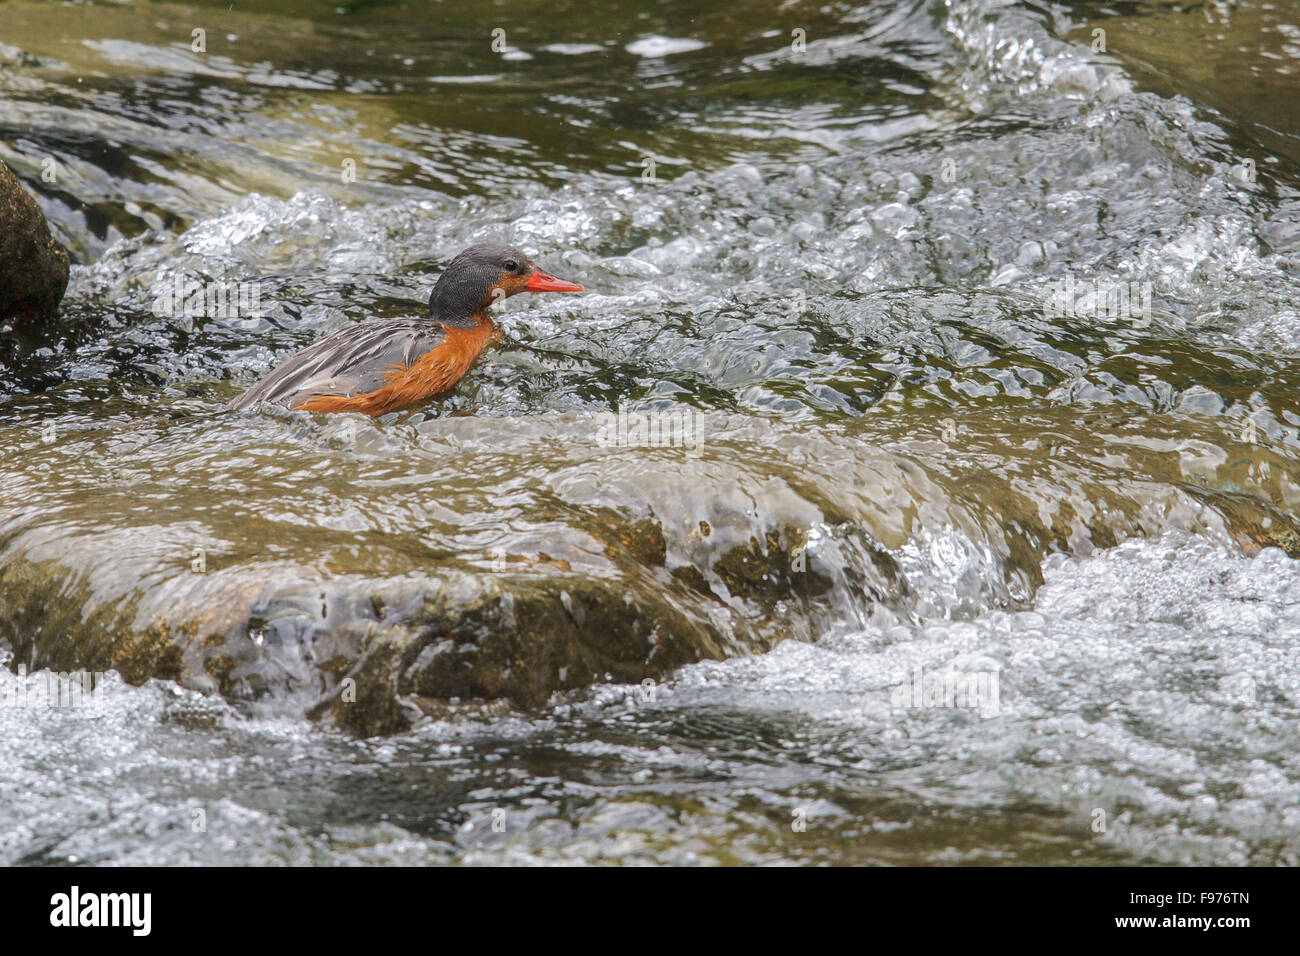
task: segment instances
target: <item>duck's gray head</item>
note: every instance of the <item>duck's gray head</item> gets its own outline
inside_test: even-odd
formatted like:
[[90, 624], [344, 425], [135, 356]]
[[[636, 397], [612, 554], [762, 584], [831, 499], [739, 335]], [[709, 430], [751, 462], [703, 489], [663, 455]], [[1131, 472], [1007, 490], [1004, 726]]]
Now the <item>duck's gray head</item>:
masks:
[[557, 292], [584, 291], [580, 285], [563, 281], [539, 269], [523, 251], [508, 245], [496, 243], [482, 243], [469, 247], [461, 252], [452, 260], [435, 285], [429, 299], [430, 318], [446, 325], [458, 327], [471, 327], [476, 324], [474, 316], [498, 300], [522, 292]]

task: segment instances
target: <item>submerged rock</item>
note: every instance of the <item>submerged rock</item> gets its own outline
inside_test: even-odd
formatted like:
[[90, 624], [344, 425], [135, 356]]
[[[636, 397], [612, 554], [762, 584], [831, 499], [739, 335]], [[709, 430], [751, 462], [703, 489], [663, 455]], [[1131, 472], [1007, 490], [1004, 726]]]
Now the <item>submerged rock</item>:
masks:
[[47, 323], [55, 317], [69, 279], [69, 256], [52, 234], [40, 207], [5, 163], [0, 160], [0, 322]]
[[[553, 694], [608, 681], [634, 684], [663, 678], [683, 664], [765, 651], [786, 637], [812, 639], [828, 625], [834, 608], [827, 595], [861, 587], [862, 574], [837, 586], [834, 554], [808, 547], [809, 528], [821, 513], [774, 477], [680, 456], [646, 462], [635, 449], [605, 451], [590, 443], [584, 419], [515, 421], [435, 420], [420, 430], [362, 425], [361, 442], [405, 440], [404, 454], [361, 455], [314, 442], [279, 446], [281, 465], [243, 468], [238, 452], [219, 474], [181, 464], [208, 446], [230, 460], [231, 448], [197, 421], [158, 429], [147, 443], [158, 467], [142, 466], [140, 453], [117, 458], [89, 432], [45, 442], [39, 429], [6, 431], [3, 438], [33, 469], [28, 475], [69, 507], [32, 508], [16, 483], [0, 493], [0, 644], [31, 669], [117, 671], [131, 684], [158, 677], [223, 697], [248, 713], [318, 717], [363, 735], [400, 731], [416, 711], [504, 701], [521, 708], [545, 704]], [[512, 507], [493, 506], [477, 482], [459, 479], [465, 458], [447, 451], [453, 438], [486, 473], [513, 460], [521, 490]], [[733, 500], [700, 489], [702, 474], [720, 469], [732, 475]], [[325, 512], [315, 512], [318, 466], [328, 466], [337, 497]], [[401, 484], [377, 499], [367, 487], [384, 473]], [[165, 486], [179, 509], [148, 505]], [[278, 421], [258, 416], [253, 424], [279, 432]]]
[[[27, 669], [117, 671], [132, 684], [158, 677], [225, 698], [249, 714], [314, 716], [366, 735], [399, 731], [416, 715], [463, 707], [543, 705], [554, 695], [608, 681], [636, 684], [665, 677], [684, 663], [764, 652], [785, 639], [814, 640], [849, 621], [968, 618], [982, 607], [1013, 607], [1031, 598], [1049, 552], [1083, 553], [1175, 527], [1229, 537], [1237, 527], [1261, 525], [1292, 485], [1285, 462], [1273, 448], [1253, 444], [1214, 454], [1212, 426], [1132, 424], [1123, 416], [1079, 422], [1060, 410], [1029, 421], [977, 414], [939, 421], [902, 414], [838, 432], [806, 430], [800, 423], [757, 425], [741, 416], [707, 415], [698, 451], [601, 445], [588, 413], [498, 418], [451, 416], [410, 424], [315, 419], [299, 414], [145, 419], [125, 429], [88, 426], [62, 434], [19, 422], [0, 430], [11, 463], [0, 497], [0, 643]], [[994, 448], [1016, 462], [1004, 471], [984, 467]], [[1261, 503], [1242, 517], [1239, 499]], [[1206, 488], [1233, 489], [1207, 501]]]
[[728, 599], [744, 613], [707, 613], [728, 607], [697, 569], [690, 584], [666, 569], [663, 536], [658, 524], [606, 513], [589, 530], [609, 529], [605, 553], [616, 572], [598, 576], [580, 575], [549, 555], [511, 556], [500, 573], [432, 567], [427, 573], [397, 576], [353, 574], [321, 581], [311, 568], [236, 568], [176, 579], [163, 587], [174, 603], [165, 608], [135, 592], [122, 603], [97, 600], [77, 560], [41, 561], [11, 553], [0, 566], [0, 643], [13, 649], [17, 661], [58, 671], [117, 671], [132, 684], [159, 677], [222, 696], [251, 713], [325, 716], [362, 735], [396, 732], [409, 724], [411, 707], [504, 700], [522, 708], [544, 704], [553, 693], [611, 680], [625, 684], [663, 677], [681, 664], [770, 649], [780, 632], [759, 605], [775, 589], [797, 604], [828, 586], [815, 571], [797, 590], [784, 569], [798, 561], [776, 536], [727, 553], [718, 565], [746, 565], [749, 581], [732, 583]]

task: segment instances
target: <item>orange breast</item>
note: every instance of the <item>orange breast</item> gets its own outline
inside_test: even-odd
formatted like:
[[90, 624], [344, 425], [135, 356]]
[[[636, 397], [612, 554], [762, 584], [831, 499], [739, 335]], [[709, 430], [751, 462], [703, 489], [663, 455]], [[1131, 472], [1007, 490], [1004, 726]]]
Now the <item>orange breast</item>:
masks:
[[406, 367], [396, 366], [389, 372], [384, 386], [374, 391], [349, 397], [333, 396], [317, 396], [294, 408], [316, 412], [359, 412], [374, 416], [435, 396], [454, 388], [480, 354], [490, 345], [501, 340], [501, 332], [484, 312], [476, 315], [479, 323], [468, 329], [447, 327], [443, 342]]

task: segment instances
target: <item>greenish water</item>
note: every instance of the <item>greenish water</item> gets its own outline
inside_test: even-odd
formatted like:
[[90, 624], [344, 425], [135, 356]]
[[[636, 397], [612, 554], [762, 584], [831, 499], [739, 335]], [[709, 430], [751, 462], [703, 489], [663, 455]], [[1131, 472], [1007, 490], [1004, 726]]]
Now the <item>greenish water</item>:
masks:
[[[0, 1], [0, 156], [26, 180], [76, 263], [59, 331], [6, 349], [0, 384], [0, 648], [0, 861], [7, 863], [1154, 863], [1267, 865], [1297, 862], [1300, 593], [1297, 270], [1300, 265], [1300, 22], [1293, 4], [882, 3], [584, 4], [50, 3]], [[417, 312], [440, 268], [468, 243], [512, 241], [587, 293], [513, 299], [500, 309], [507, 336], [445, 401], [383, 419], [220, 413], [221, 405], [296, 348], [350, 322]], [[38, 707], [12, 672], [111, 667], [94, 707]], [[615, 412], [672, 414], [693, 428], [691, 449], [598, 441]], [[247, 283], [259, 308], [215, 317], [158, 305], [177, 284]], [[369, 738], [336, 728], [325, 695], [358, 666]], [[1060, 298], [1067, 279], [1127, 295], [1132, 315]], [[968, 674], [978, 705], [926, 698], [926, 675]], [[393, 646], [398, 701], [365, 697], [369, 670]]]

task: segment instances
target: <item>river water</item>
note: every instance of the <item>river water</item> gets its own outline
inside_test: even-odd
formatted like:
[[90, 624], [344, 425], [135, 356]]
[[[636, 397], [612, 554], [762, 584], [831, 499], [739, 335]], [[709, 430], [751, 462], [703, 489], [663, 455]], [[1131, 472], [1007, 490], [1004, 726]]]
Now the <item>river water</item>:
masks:
[[[1289, 3], [740, 2], [715, 11], [690, 5], [466, 3], [10, 3], [0, 8], [0, 156], [27, 181], [76, 262], [59, 330], [4, 353], [0, 433], [0, 863], [138, 864], [606, 863], [1271, 864], [1300, 862], [1300, 408], [1300, 106], [1300, 9]], [[417, 313], [435, 274], [466, 244], [516, 242], [585, 294], [512, 298], [499, 310], [506, 335], [447, 400], [377, 421], [279, 412], [227, 415], [219, 407], [294, 349], [352, 321]], [[321, 695], [388, 641], [408, 670], [360, 723]], [[596, 440], [618, 411], [682, 423], [687, 447]], [[234, 283], [252, 307], [210, 316], [159, 303], [188, 283]], [[50, 671], [108, 670], [93, 698], [70, 708], [42, 702]]]

